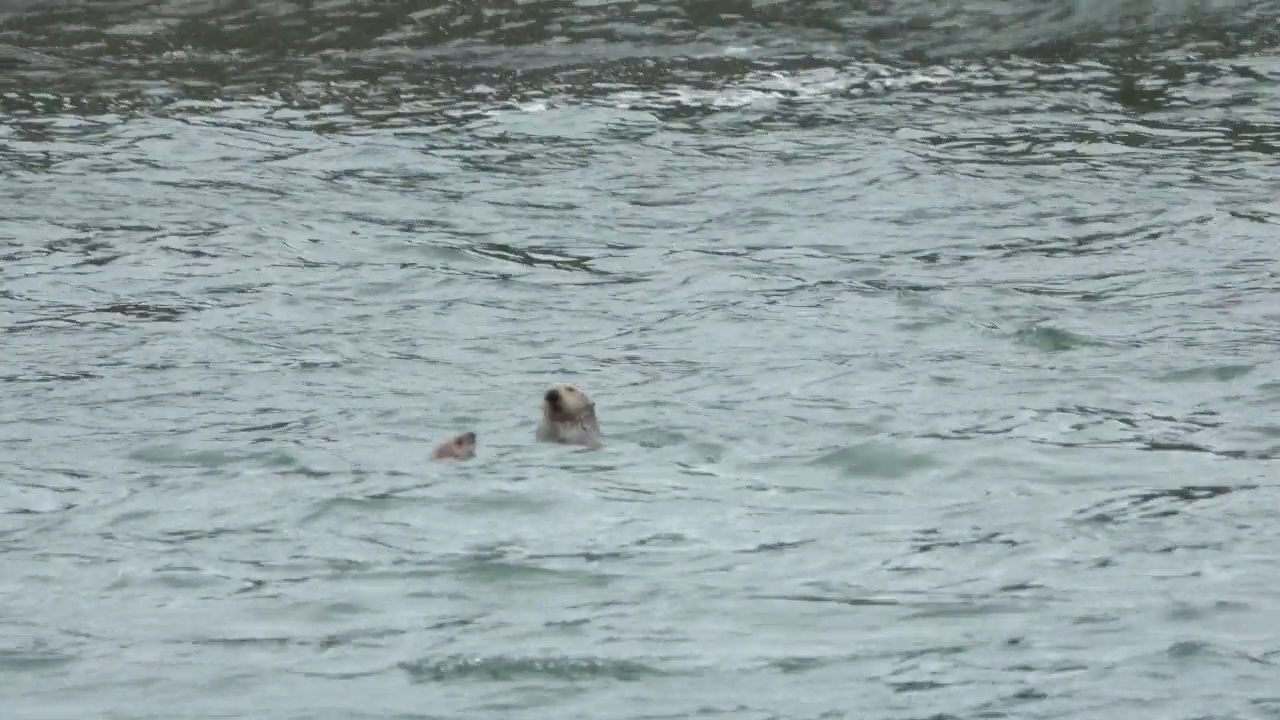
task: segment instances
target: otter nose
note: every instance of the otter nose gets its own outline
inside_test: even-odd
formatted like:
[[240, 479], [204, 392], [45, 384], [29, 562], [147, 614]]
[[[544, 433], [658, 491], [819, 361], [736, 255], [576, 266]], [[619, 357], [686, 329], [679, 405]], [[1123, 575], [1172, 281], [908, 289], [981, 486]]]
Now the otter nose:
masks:
[[557, 407], [560, 401], [560, 394], [558, 389], [552, 389], [547, 391], [545, 398], [546, 402], [553, 407]]

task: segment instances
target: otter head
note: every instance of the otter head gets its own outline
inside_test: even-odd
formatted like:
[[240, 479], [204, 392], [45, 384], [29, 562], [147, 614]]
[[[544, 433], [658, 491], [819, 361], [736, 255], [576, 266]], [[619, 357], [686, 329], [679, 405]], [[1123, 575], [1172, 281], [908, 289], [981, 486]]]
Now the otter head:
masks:
[[551, 387], [544, 395], [541, 406], [542, 414], [536, 437], [540, 441], [582, 445], [588, 447], [601, 447], [600, 432], [595, 412], [595, 403], [575, 385], [562, 384]]
[[437, 447], [432, 454], [432, 460], [439, 460], [452, 459], [459, 460], [467, 460], [472, 458], [475, 452], [477, 439], [476, 432], [465, 432], [449, 439]]

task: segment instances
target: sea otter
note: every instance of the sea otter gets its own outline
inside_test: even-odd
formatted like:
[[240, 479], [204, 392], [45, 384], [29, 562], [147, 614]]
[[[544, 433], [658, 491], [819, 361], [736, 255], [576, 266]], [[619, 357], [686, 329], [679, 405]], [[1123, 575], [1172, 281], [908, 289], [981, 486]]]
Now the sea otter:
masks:
[[599, 448], [603, 446], [600, 436], [600, 431], [595, 412], [595, 404], [585, 393], [575, 386], [568, 384], [554, 385], [545, 393], [541, 405], [542, 416], [536, 432], [536, 439], [540, 441], [579, 445], [591, 448]]
[[436, 461], [453, 459], [461, 461], [471, 459], [475, 452], [477, 439], [476, 432], [465, 432], [449, 439], [434, 449], [431, 459]]

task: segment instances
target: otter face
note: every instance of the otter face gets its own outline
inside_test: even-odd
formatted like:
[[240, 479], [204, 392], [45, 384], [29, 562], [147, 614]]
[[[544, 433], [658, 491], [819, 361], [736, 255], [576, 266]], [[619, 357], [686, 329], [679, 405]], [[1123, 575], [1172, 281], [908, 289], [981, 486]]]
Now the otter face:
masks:
[[542, 405], [543, 418], [555, 422], [575, 421], [581, 418], [588, 412], [594, 410], [594, 403], [576, 386], [566, 384], [554, 386], [545, 393]]
[[536, 435], [538, 441], [582, 445], [588, 447], [601, 447], [603, 443], [599, 439], [600, 432], [595, 412], [595, 403], [582, 391], [571, 383], [552, 386], [544, 395], [541, 406], [542, 416]]
[[476, 447], [477, 437], [475, 432], [466, 432], [453, 437], [438, 446], [432, 453], [432, 460], [441, 460], [452, 459], [461, 461], [471, 459], [474, 455]]

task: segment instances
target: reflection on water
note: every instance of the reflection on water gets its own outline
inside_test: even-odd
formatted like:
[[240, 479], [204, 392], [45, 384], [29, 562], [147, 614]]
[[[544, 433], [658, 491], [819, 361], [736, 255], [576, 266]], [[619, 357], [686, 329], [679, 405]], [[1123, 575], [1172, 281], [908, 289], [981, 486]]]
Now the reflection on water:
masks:
[[[1123, 715], [1131, 708], [1184, 717], [1274, 715], [1275, 644], [1264, 632], [1277, 596], [1269, 523], [1280, 442], [1275, 167], [1280, 139], [1276, 1], [714, 2], [49, 2], [0, 5], [0, 458], [2, 704], [14, 718], [172, 718], [174, 706], [201, 717], [946, 717]], [[597, 401], [607, 447], [594, 452], [533, 443], [540, 392], [553, 381], [580, 382]], [[425, 462], [436, 442], [464, 428], [480, 435], [477, 459], [446, 467]]]

